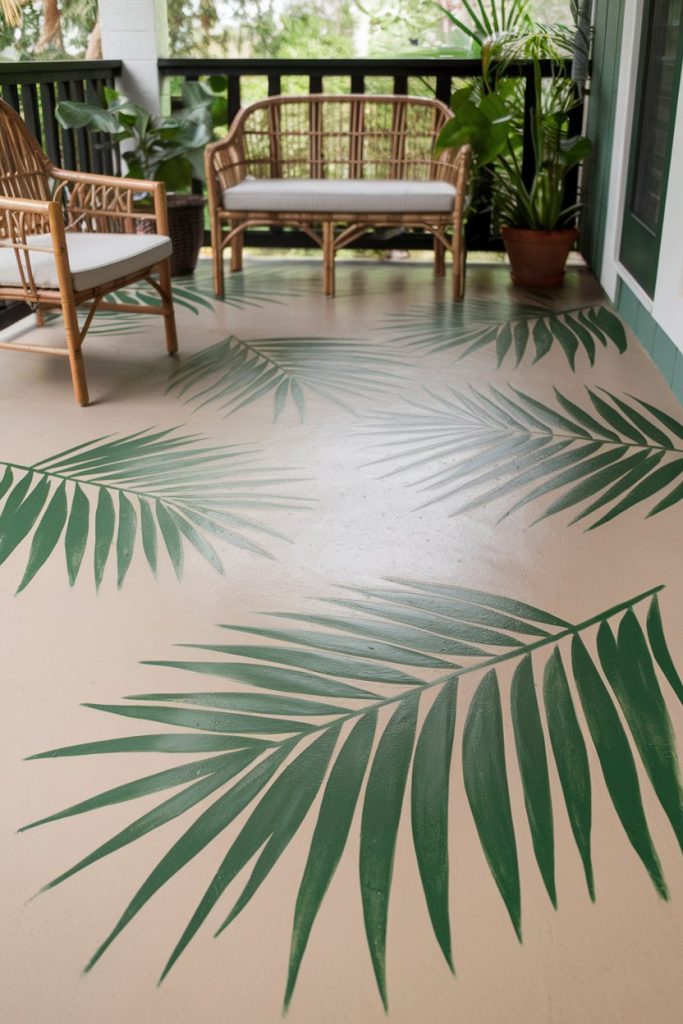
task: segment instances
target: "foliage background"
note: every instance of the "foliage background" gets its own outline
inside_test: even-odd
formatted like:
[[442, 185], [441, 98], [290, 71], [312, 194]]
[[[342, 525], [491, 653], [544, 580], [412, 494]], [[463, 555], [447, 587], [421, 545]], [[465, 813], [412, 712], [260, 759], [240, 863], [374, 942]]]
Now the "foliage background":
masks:
[[[371, 56], [448, 45], [468, 53], [466, 39], [460, 38], [432, 0], [168, 0], [169, 55], [191, 57], [332, 57]], [[23, 0], [21, 24], [12, 27], [0, 12], [0, 59], [57, 59], [65, 57], [99, 56], [98, 0]], [[530, 0], [530, 12], [541, 21], [570, 23], [569, 0]], [[466, 16], [460, 0], [442, 0], [459, 17]]]

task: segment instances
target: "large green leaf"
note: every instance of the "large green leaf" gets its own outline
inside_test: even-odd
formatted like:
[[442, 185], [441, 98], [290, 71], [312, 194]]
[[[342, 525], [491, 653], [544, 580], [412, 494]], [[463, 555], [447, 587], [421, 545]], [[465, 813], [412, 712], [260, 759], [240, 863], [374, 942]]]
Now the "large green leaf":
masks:
[[[470, 811], [492, 876], [516, 930], [521, 937], [521, 877], [517, 840], [527, 829], [541, 878], [555, 903], [555, 824], [559, 809], [552, 804], [546, 733], [591, 897], [594, 891], [590, 844], [592, 779], [584, 732], [596, 748], [608, 802], [662, 895], [666, 888], [645, 815], [635, 759], [615, 705], [586, 644], [597, 644], [602, 666], [626, 721], [646, 778], [679, 832], [680, 800], [673, 732], [660, 687], [660, 673], [670, 677], [672, 666], [653, 589], [576, 623], [519, 599], [454, 585], [403, 579], [351, 591], [361, 599], [331, 598], [329, 611], [280, 615], [272, 625], [224, 628], [245, 633], [244, 643], [185, 645], [208, 654], [203, 661], [154, 661], [155, 669], [220, 680], [217, 688], [139, 694], [123, 703], [90, 705], [96, 711], [174, 731], [124, 736], [57, 748], [35, 756], [50, 759], [98, 754], [174, 755], [173, 766], [110, 788], [33, 822], [28, 828], [175, 790], [48, 884], [53, 887], [168, 822], [186, 814], [187, 828], [141, 881], [130, 903], [89, 963], [90, 968], [153, 896], [209, 845], [223, 843], [222, 860], [167, 961], [165, 975], [244, 869], [250, 872], [224, 912], [224, 930], [254, 897], [311, 815], [316, 815], [296, 901], [285, 1004], [291, 1001], [318, 914], [350, 837], [360, 841], [359, 883], [368, 946], [381, 998], [387, 1003], [387, 934], [395, 852], [410, 778], [410, 824], [425, 904], [439, 945], [451, 967], [449, 816], [467, 813], [449, 798], [454, 760], [462, 772]], [[469, 702], [461, 743], [455, 744], [456, 697]], [[519, 773], [526, 813], [518, 814], [510, 795], [511, 773]], [[567, 675], [559, 648], [572, 645], [571, 674]], [[83, 468], [101, 457], [73, 450]], [[458, 647], [458, 662], [435, 645], [442, 642]], [[640, 621], [641, 607], [648, 598], [648, 632]], [[513, 738], [516, 757], [506, 750], [505, 734]], [[583, 714], [579, 719], [572, 693], [577, 690]], [[616, 840], [610, 836], [610, 856], [617, 856]], [[543, 702], [536, 696], [542, 676]]]
[[387, 319], [383, 327], [393, 338], [409, 347], [428, 354], [454, 349], [463, 357], [483, 347], [495, 346], [499, 367], [510, 351], [513, 336], [515, 366], [519, 366], [527, 354], [533, 352], [533, 363], [543, 358], [554, 348], [560, 349], [573, 371], [577, 352], [583, 353], [592, 366], [595, 359], [596, 343], [605, 347], [612, 344], [620, 354], [626, 350], [627, 340], [623, 326], [617, 316], [605, 306], [580, 307], [559, 313], [551, 311], [540, 297], [529, 295], [529, 301], [513, 304], [469, 297], [463, 304], [445, 302], [414, 306]]
[[445, 501], [455, 503], [455, 514], [521, 494], [507, 509], [506, 514], [546, 497], [551, 498], [535, 521], [569, 510], [578, 510], [571, 522], [587, 521], [591, 530], [642, 504], [650, 505], [649, 517], [683, 500], [683, 447], [676, 431], [682, 426], [671, 416], [665, 426], [650, 407], [646, 415], [638, 407], [638, 403], [603, 390], [599, 393], [587, 389], [590, 411], [555, 391], [555, 404], [547, 404], [513, 387], [505, 392], [492, 387], [489, 391], [451, 392], [409, 402], [406, 411], [376, 416], [368, 432], [379, 440], [373, 447], [381, 452], [369, 464], [385, 468], [385, 475], [402, 474], [425, 496], [424, 505]]
[[395, 389], [401, 381], [401, 360], [382, 355], [372, 345], [335, 338], [262, 338], [245, 340], [232, 335], [190, 357], [171, 377], [167, 390], [198, 408], [211, 404], [228, 416], [266, 396], [272, 397], [275, 421], [291, 397], [302, 423], [305, 415], [305, 395], [309, 392], [346, 409], [355, 410], [358, 400], [366, 400]]
[[517, 853], [507, 777], [502, 713], [497, 675], [493, 668], [482, 679], [471, 702], [463, 734], [463, 773], [466, 792], [485, 855], [518, 937], [521, 942], [521, 897]]
[[448, 843], [449, 799], [452, 751], [455, 727], [457, 682], [453, 681], [446, 684], [436, 698], [426, 717], [417, 741], [413, 766], [411, 796], [411, 807], [413, 838], [423, 889], [435, 935], [449, 966], [454, 970], [453, 964], [449, 908], [449, 866]]
[[122, 437], [99, 438], [29, 465], [4, 462], [3, 488], [4, 502], [0, 511], [0, 565], [33, 533], [26, 566], [18, 591], [29, 584], [63, 541], [69, 583], [73, 585], [79, 575], [89, 539], [92, 544], [93, 577], [99, 590], [110, 562], [115, 560], [118, 586], [122, 587], [133, 561], [136, 547], [141, 547], [152, 571], [156, 573], [159, 536], [178, 576], [182, 576], [185, 543], [189, 543], [218, 572], [224, 572], [220, 557], [208, 540], [209, 536], [268, 558], [272, 556], [260, 541], [262, 535], [281, 536], [247, 513], [299, 507], [303, 500], [279, 492], [279, 485], [294, 479], [288, 469], [260, 467], [248, 445], [204, 447], [200, 435], [184, 435], [168, 430], [142, 431]]

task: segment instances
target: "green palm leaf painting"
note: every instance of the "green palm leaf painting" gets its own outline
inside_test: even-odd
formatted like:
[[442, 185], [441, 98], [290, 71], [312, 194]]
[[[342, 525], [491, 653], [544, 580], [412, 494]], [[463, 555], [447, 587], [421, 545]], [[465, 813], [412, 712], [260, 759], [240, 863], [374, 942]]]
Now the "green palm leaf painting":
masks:
[[[164, 977], [219, 903], [224, 930], [251, 900], [309, 816], [312, 836], [296, 893], [285, 1005], [289, 1005], [321, 904], [353, 830], [360, 828], [359, 886], [368, 947], [381, 999], [387, 1004], [386, 948], [394, 854], [400, 822], [409, 816], [418, 875], [437, 944], [449, 965], [453, 964], [449, 903], [449, 788], [454, 772], [462, 774], [469, 808], [492, 879], [521, 941], [523, 912], [517, 837], [526, 829], [550, 903], [556, 907], [555, 820], [567, 815], [590, 899], [596, 896], [591, 850], [592, 788], [603, 785], [624, 831], [658, 894], [667, 899], [667, 886], [644, 812], [637, 763], [681, 843], [683, 839], [683, 810], [672, 724], [662, 686], [667, 681], [681, 698], [683, 689], [667, 646], [655, 588], [576, 623], [512, 598], [454, 586], [392, 580], [374, 588], [345, 588], [318, 614], [281, 614], [265, 625], [222, 627], [243, 637], [189, 645], [190, 656], [148, 663], [165, 675], [209, 682], [209, 688], [139, 694], [120, 704], [86, 706], [136, 723], [151, 723], [156, 730], [59, 748], [34, 756], [48, 758], [148, 752], [186, 755], [182, 763], [124, 783], [35, 822], [28, 828], [159, 793], [163, 798], [48, 884], [51, 888], [175, 818], [190, 812], [186, 829], [145, 876], [122, 915], [90, 960], [89, 970], [152, 897], [206, 847], [218, 840], [224, 857], [168, 955]], [[509, 782], [511, 772], [519, 773], [526, 811], [513, 812]], [[455, 742], [456, 716], [463, 719], [462, 739]], [[241, 814], [238, 831], [223, 835]], [[246, 881], [234, 882], [249, 864]]]
[[[235, 274], [227, 276], [224, 297], [218, 300], [214, 295], [210, 266], [200, 263], [193, 276], [172, 279], [172, 287], [175, 306], [198, 316], [204, 311], [212, 312], [217, 305], [225, 305], [237, 310], [261, 308], [268, 305], [281, 304], [289, 297], [303, 293], [301, 278], [291, 274], [291, 268], [280, 266], [250, 266], [248, 274]], [[101, 311], [95, 319], [88, 333], [103, 335], [128, 335], [144, 331], [144, 322], [138, 314], [129, 312]], [[114, 292], [106, 297], [109, 302], [137, 305], [161, 306], [160, 296], [144, 282]]]
[[0, 462], [0, 565], [32, 534], [26, 567], [18, 589], [23, 591], [62, 542], [69, 582], [73, 586], [81, 570], [90, 541], [95, 584], [99, 590], [108, 561], [114, 563], [119, 588], [124, 583], [137, 545], [154, 575], [165, 550], [178, 578], [182, 576], [185, 548], [188, 543], [220, 573], [224, 572], [221, 560], [210, 540], [217, 540], [272, 558], [261, 539], [282, 536], [251, 517], [251, 513], [301, 506], [303, 500], [280, 493], [279, 486], [295, 482], [289, 471], [259, 465], [258, 453], [244, 445], [205, 447], [201, 435], [179, 435], [174, 428], [158, 431], [146, 430], [120, 437], [102, 437], [32, 463]]
[[265, 396], [271, 396], [276, 420], [289, 401], [295, 405], [302, 423], [305, 417], [306, 393], [310, 392], [351, 412], [359, 399], [369, 399], [398, 387], [402, 379], [396, 371], [402, 366], [401, 361], [383, 355], [370, 345], [337, 338], [266, 338], [246, 340], [231, 336], [191, 356], [172, 376], [167, 390], [197, 407], [214, 404], [227, 416]]
[[384, 329], [394, 338], [407, 346], [429, 354], [457, 348], [463, 357], [483, 347], [495, 347], [498, 367], [507, 359], [518, 367], [528, 352], [533, 353], [533, 362], [539, 361], [554, 347], [561, 350], [573, 371], [577, 353], [583, 353], [593, 366], [597, 348], [613, 346], [622, 354], [626, 349], [627, 341], [624, 329], [618, 317], [605, 306], [588, 306], [550, 314], [542, 307], [528, 303], [512, 306], [472, 297], [461, 304], [445, 302], [414, 306], [406, 311], [394, 314], [385, 321]]
[[683, 499], [683, 422], [640, 399], [619, 396], [601, 389], [586, 388], [587, 401], [580, 406], [555, 389], [554, 405], [545, 404], [513, 387], [505, 392], [492, 387], [486, 392], [471, 388], [467, 394], [450, 390], [446, 397], [428, 393], [424, 401], [412, 401], [408, 412], [376, 416], [371, 432], [383, 438], [378, 445], [382, 454], [370, 464], [387, 467], [387, 474], [408, 473], [425, 498], [423, 505], [446, 501], [456, 503], [454, 515], [500, 499], [517, 497], [504, 516], [532, 502], [545, 502], [537, 520], [568, 510], [576, 512], [571, 522], [585, 521], [593, 530], [634, 507], [644, 505], [652, 517]]

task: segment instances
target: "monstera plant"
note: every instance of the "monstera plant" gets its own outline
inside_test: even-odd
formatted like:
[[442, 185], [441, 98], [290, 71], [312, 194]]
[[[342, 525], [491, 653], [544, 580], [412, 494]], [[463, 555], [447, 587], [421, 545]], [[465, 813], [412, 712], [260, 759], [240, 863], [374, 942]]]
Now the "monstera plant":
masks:
[[218, 76], [205, 81], [184, 82], [180, 106], [168, 115], [154, 115], [115, 90], [104, 88], [102, 105], [76, 101], [61, 101], [56, 108], [56, 117], [64, 129], [86, 129], [108, 136], [107, 142], [96, 144], [113, 147], [124, 143], [122, 155], [127, 167], [127, 177], [164, 181], [168, 187], [169, 229], [174, 244], [173, 275], [191, 273], [195, 268], [203, 237], [203, 198], [190, 193], [192, 180], [204, 178], [203, 155], [205, 146], [213, 137], [215, 127], [227, 122], [226, 80]]

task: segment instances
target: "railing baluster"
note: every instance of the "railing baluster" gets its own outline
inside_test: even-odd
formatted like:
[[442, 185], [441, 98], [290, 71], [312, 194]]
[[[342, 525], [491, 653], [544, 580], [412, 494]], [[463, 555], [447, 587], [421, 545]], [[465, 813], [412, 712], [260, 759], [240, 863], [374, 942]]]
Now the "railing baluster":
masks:
[[230, 124], [237, 113], [241, 106], [240, 85], [240, 75], [228, 75], [228, 86], [227, 90], [228, 104], [228, 123]]
[[40, 93], [44, 133], [44, 143], [46, 151], [51, 161], [57, 166], [61, 166], [61, 154], [58, 125], [54, 113], [56, 104], [55, 95], [55, 86], [51, 83], [40, 83]]
[[[87, 171], [91, 170], [90, 145], [90, 138], [86, 129], [76, 129], [75, 133], [77, 152], [78, 170]], [[69, 82], [70, 99], [80, 102], [85, 102], [85, 92], [82, 80]]]
[[21, 112], [21, 108], [18, 85], [11, 83], [3, 83], [2, 90], [2, 94], [4, 101], [8, 103], [16, 112]]
[[321, 74], [309, 75], [309, 92], [312, 94], [319, 94], [323, 93], [323, 79]]
[[281, 95], [281, 76], [278, 74], [268, 74], [268, 97]]
[[394, 75], [394, 95], [407, 95], [408, 91], [408, 79], [407, 75]]
[[524, 68], [524, 81], [525, 85], [524, 96], [522, 167], [522, 178], [527, 188], [531, 187], [535, 173], [536, 167], [533, 138], [533, 123], [534, 111], [540, 99], [536, 94], [536, 88], [533, 67], [529, 65]]
[[[61, 129], [63, 160], [63, 166], [68, 169], [76, 169], [76, 153], [74, 132], [73, 129]], [[71, 98], [69, 93], [68, 82], [60, 80], [57, 84], [57, 95], [59, 100], [68, 100]]]
[[42, 147], [42, 134], [40, 120], [40, 116], [36, 84], [26, 83], [22, 85], [21, 93], [23, 112], [23, 117], [29, 129]]
[[448, 105], [450, 101], [452, 87], [451, 84], [451, 75], [438, 74], [436, 77], [436, 87], [435, 94], [436, 98]]
[[[92, 164], [89, 169], [97, 173], [106, 173], [104, 167], [102, 156], [103, 150], [103, 145], [106, 144], [106, 138], [101, 132], [92, 132], [90, 140], [91, 158]], [[88, 103], [98, 105], [100, 101], [98, 94], [93, 81], [88, 78], [85, 83], [85, 95]]]
[[365, 90], [365, 76], [361, 74], [351, 74], [351, 92], [354, 94], [364, 94]]

